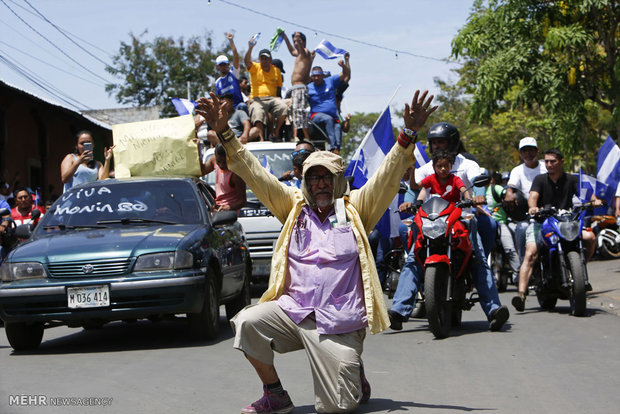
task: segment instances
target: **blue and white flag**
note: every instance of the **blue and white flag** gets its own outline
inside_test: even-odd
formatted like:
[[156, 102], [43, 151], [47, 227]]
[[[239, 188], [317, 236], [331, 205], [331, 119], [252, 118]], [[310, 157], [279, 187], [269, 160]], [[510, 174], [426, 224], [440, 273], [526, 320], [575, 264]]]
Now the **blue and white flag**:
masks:
[[597, 179], [607, 185], [607, 189], [602, 199], [606, 200], [609, 205], [612, 205], [617, 187], [620, 180], [620, 148], [609, 135], [606, 141], [600, 149], [597, 156]]
[[416, 169], [421, 167], [430, 161], [430, 159], [427, 155], [425, 149], [426, 151], [426, 146], [420, 143], [421, 142], [416, 142], [416, 146], [414, 150], [414, 154], [416, 162], [415, 163], [415, 167]]
[[263, 159], [261, 164], [263, 168], [265, 168], [267, 171], [273, 175], [274, 173], [267, 159], [266, 155], [263, 155]]
[[180, 117], [181, 116], [192, 114], [194, 109], [197, 105], [195, 101], [190, 100], [181, 98], [170, 98]]
[[322, 40], [315, 49], [316, 52], [325, 59], [335, 59], [339, 57], [343, 57], [348, 51], [334, 47], [331, 43], [326, 40]]
[[[383, 112], [373, 127], [367, 134], [356, 151], [345, 171], [345, 176], [353, 176], [353, 181], [352, 186], [355, 188], [361, 188], [378, 169], [387, 154], [395, 143], [393, 134], [389, 106]], [[376, 227], [383, 237], [388, 237], [390, 238], [399, 236], [398, 227], [400, 223], [400, 216], [395, 214], [398, 210], [398, 197], [396, 196], [392, 201], [387, 210], [379, 221]]]
[[605, 195], [608, 186], [603, 182], [599, 181], [594, 177], [588, 175], [584, 173], [580, 167], [579, 178], [579, 198], [582, 203], [589, 202], [593, 194], [597, 197], [603, 199]]

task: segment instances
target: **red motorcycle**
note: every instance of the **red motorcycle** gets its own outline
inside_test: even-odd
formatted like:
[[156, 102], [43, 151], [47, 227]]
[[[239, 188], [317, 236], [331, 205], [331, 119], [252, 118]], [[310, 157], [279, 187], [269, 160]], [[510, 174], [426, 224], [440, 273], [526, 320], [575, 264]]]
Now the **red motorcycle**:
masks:
[[[424, 270], [424, 304], [430, 330], [437, 339], [448, 337], [451, 326], [460, 326], [463, 310], [470, 310], [477, 300], [472, 293], [468, 299], [467, 294], [473, 290], [475, 286], [470, 270], [473, 249], [469, 236], [467, 221], [461, 219], [462, 209], [474, 206], [470, 199], [456, 203], [451, 203], [439, 197], [434, 197], [421, 204], [415, 216], [414, 221], [418, 231], [414, 249], [415, 258]], [[474, 186], [484, 186], [488, 181], [488, 176], [475, 179]]]

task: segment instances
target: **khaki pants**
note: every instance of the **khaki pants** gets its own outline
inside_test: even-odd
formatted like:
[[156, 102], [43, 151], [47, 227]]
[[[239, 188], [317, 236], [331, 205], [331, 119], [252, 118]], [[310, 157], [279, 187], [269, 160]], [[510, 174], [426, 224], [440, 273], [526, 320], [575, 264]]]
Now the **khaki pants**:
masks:
[[321, 335], [317, 333], [315, 322], [306, 318], [297, 326], [274, 301], [247, 306], [230, 321], [235, 333], [234, 348], [238, 349], [263, 363], [273, 365], [274, 352], [283, 353], [304, 349], [309, 359], [313, 378], [315, 397], [315, 407], [318, 412], [348, 412], [356, 409], [362, 396], [360, 372], [361, 354], [366, 333], [365, 329], [343, 334]]

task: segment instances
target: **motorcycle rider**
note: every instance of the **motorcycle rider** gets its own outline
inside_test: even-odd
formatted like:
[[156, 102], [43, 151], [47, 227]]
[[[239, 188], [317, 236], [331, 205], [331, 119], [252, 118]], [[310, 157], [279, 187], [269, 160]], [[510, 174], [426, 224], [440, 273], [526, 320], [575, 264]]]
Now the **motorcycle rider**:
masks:
[[[490, 323], [489, 327], [491, 331], [499, 331], [509, 317], [509, 312], [506, 306], [501, 305], [495, 282], [484, 252], [481, 238], [478, 232], [477, 220], [474, 216], [470, 221], [469, 233], [475, 258], [473, 258], [471, 268], [472, 274], [480, 299], [480, 304]], [[440, 122], [430, 128], [427, 136], [431, 154], [442, 150], [446, 150], [456, 155], [452, 170], [462, 181], [468, 189], [475, 177], [481, 175], [481, 169], [475, 161], [467, 158], [461, 153], [463, 148], [457, 128], [447, 122]], [[400, 275], [399, 282], [393, 300], [392, 306], [388, 313], [390, 320], [390, 327], [394, 330], [402, 330], [402, 322], [407, 321], [413, 310], [418, 289], [424, 271], [411, 252], [408, 256]], [[434, 173], [432, 163], [428, 163], [415, 170], [415, 185], [418, 189], [423, 179]], [[475, 196], [473, 201], [477, 204], [484, 204], [485, 196]]]
[[[516, 210], [520, 208], [524, 214], [527, 210], [527, 205], [519, 205], [518, 196], [524, 195], [525, 200], [521, 199], [521, 204], [526, 204], [529, 194], [532, 182], [536, 176], [547, 172], [544, 162], [539, 161], [538, 157], [539, 153], [536, 139], [532, 137], [523, 137], [519, 143], [519, 154], [524, 163], [513, 168], [507, 185], [506, 194], [504, 200], [504, 207], [507, 213], [516, 221], [515, 236], [516, 248], [522, 260], [524, 256], [526, 240], [525, 236], [526, 230], [529, 225], [529, 219], [523, 214], [519, 218]], [[519, 189], [520, 193], [514, 191]]]
[[[535, 176], [531, 186], [528, 202], [530, 216], [534, 216], [541, 207], [552, 206], [558, 209], [570, 209], [573, 205], [573, 196], [579, 195], [579, 177], [567, 174], [563, 170], [563, 154], [556, 148], [551, 148], [544, 153], [544, 162], [548, 173]], [[518, 295], [513, 297], [512, 304], [518, 312], [524, 311], [528, 285], [538, 253], [538, 248], [541, 243], [539, 236], [541, 224], [537, 222], [529, 223], [526, 233], [526, 240], [525, 257], [520, 269]], [[596, 239], [593, 232], [583, 229], [581, 235], [583, 245], [587, 251], [586, 262], [594, 255]], [[602, 202], [593, 194], [591, 200], [594, 206], [601, 206]], [[588, 283], [587, 290], [592, 290]]]

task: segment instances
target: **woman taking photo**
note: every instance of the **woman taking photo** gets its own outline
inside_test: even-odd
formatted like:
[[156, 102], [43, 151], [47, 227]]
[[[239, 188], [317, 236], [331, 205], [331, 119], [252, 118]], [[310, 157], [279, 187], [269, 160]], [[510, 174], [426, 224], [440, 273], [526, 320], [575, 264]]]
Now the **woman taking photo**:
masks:
[[92, 135], [89, 131], [84, 130], [77, 133], [77, 141], [74, 153], [66, 155], [61, 164], [61, 179], [64, 185], [63, 193], [77, 185], [94, 181], [109, 178], [110, 161], [113, 155], [113, 146], [104, 150], [105, 161], [103, 165], [98, 161], [94, 160], [93, 156], [94, 142]]

